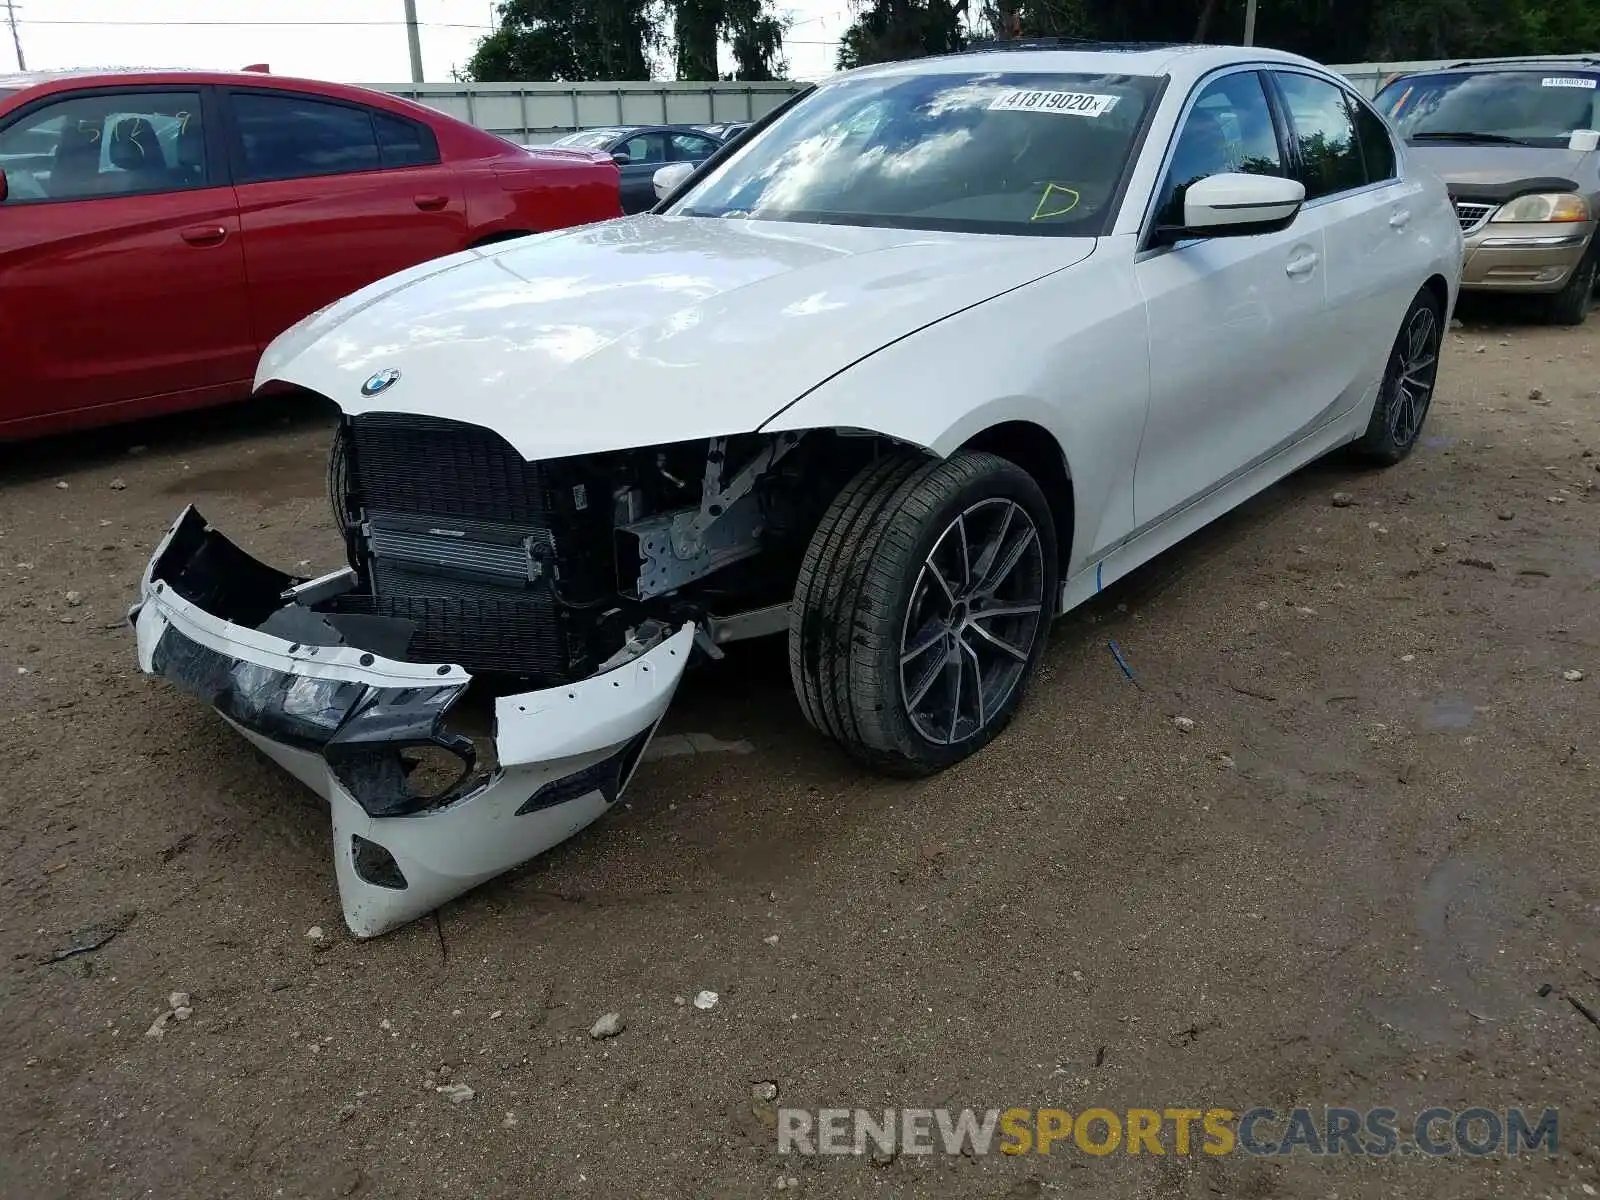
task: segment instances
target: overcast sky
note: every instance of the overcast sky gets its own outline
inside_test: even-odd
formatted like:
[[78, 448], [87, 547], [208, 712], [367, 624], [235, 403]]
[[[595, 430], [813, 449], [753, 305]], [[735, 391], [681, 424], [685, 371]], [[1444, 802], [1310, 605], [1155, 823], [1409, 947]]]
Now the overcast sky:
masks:
[[[361, 83], [393, 83], [410, 79], [403, 0], [136, 0], [14, 0], [23, 53], [29, 69], [93, 66], [201, 67], [231, 69], [266, 61], [276, 73]], [[494, 5], [488, 0], [417, 0], [426, 81], [449, 82], [451, 69], [468, 59], [478, 39], [489, 31]], [[779, 9], [795, 20], [785, 44], [792, 78], [816, 78], [832, 72], [838, 39], [849, 21], [848, 0], [778, 0]], [[0, 25], [0, 72], [12, 69], [16, 58], [8, 31]], [[4, 18], [5, 0], [0, 0], [0, 19]]]

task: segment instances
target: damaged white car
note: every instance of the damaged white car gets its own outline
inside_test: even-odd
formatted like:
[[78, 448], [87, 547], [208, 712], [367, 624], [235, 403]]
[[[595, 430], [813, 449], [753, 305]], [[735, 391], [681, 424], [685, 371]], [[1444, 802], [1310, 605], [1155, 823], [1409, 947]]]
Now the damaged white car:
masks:
[[[1293, 469], [1346, 442], [1383, 464], [1403, 458], [1422, 429], [1460, 268], [1461, 234], [1442, 184], [1416, 172], [1367, 103], [1318, 66], [1271, 50], [1183, 49], [976, 53], [866, 69], [822, 84], [709, 161], [651, 214], [458, 254], [384, 280], [307, 319], [269, 347], [256, 379], [325, 395], [342, 410], [329, 478], [349, 568], [309, 581], [261, 565], [187, 509], [154, 553], [134, 613], [141, 666], [199, 694], [257, 746], [328, 799], [344, 915], [358, 936], [392, 928], [566, 838], [605, 812], [626, 786], [689, 661], [761, 633], [787, 635], [795, 688], [806, 719], [868, 765], [902, 774], [940, 770], [985, 746], [1013, 714], [1057, 615]], [[472, 738], [452, 724], [458, 699], [475, 680], [495, 692], [493, 737]]]

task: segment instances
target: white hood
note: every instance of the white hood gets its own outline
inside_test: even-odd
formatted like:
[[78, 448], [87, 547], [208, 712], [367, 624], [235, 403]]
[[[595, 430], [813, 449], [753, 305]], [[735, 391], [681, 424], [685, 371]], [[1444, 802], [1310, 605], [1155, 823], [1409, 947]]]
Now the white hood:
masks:
[[[454, 418], [494, 429], [530, 460], [749, 432], [808, 391], [874, 351], [944, 317], [1080, 261], [1093, 251], [1094, 240], [953, 234], [864, 227], [644, 215], [520, 240], [427, 263], [367, 287], [287, 330], [266, 350], [255, 382], [284, 381], [324, 394], [350, 414], [380, 410]], [[392, 386], [371, 398], [361, 395], [363, 382], [392, 368], [401, 373]], [[973, 346], [973, 354], [1004, 353], [1005, 347]]]

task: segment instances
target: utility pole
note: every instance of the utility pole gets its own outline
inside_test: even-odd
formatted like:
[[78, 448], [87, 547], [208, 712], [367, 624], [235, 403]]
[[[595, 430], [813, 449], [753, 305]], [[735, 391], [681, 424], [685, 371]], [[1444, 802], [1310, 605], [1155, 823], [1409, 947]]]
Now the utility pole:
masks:
[[1257, 0], [1247, 0], [1243, 40], [1243, 44], [1247, 46], [1253, 45], [1254, 41], [1257, 7]]
[[416, 0], [404, 0], [405, 16], [409, 46], [412, 82], [417, 83], [424, 82], [419, 29], [416, 7]]
[[19, 71], [26, 71], [26, 65], [17, 24], [14, 0], [6, 0], [7, 14], [14, 45]]

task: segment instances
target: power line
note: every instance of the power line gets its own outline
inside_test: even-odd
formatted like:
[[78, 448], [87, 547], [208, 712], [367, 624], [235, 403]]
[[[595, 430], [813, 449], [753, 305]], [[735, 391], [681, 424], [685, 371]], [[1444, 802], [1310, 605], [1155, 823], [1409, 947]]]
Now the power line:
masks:
[[[15, 20], [16, 25], [129, 27], [367, 27], [390, 27], [407, 25], [405, 20], [271, 20], [251, 21], [229, 20], [118, 20], [96, 19], [22, 19]], [[480, 23], [418, 22], [421, 27], [466, 29], [492, 31], [492, 26]]]

